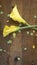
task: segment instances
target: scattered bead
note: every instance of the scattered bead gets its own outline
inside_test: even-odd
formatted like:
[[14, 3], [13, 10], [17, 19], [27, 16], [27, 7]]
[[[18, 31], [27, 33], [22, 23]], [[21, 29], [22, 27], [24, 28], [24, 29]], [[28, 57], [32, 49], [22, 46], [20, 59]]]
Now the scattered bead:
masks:
[[31, 37], [33, 34], [34, 33], [30, 33]]
[[33, 30], [33, 33], [35, 33], [35, 30]]
[[3, 11], [0, 11], [0, 14], [3, 14]]
[[12, 40], [8, 40], [7, 43], [7, 44], [11, 44], [12, 42]]
[[9, 20], [5, 21], [8, 22], [9, 22]]
[[29, 34], [29, 31], [27, 31], [27, 34]]
[[35, 45], [31, 46], [34, 48], [32, 49], [35, 49]]
[[17, 31], [20, 32], [21, 32], [21, 30]]
[[37, 34], [36, 35], [37, 37]]
[[36, 14], [34, 17], [35, 18], [37, 18]]
[[2, 50], [5, 52], [6, 52], [6, 50]]
[[25, 52], [27, 49], [28, 48], [24, 48]]
[[16, 59], [19, 61], [22, 59], [19, 57]]
[[10, 17], [10, 14], [8, 14], [7, 17]]
[[13, 38], [16, 38], [16, 33], [13, 33]]
[[0, 52], [4, 50], [0, 48]]

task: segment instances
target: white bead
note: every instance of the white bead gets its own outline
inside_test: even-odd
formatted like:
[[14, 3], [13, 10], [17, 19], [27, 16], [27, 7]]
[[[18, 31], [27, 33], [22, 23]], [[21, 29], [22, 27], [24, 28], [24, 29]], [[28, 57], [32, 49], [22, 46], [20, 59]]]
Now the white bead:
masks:
[[7, 44], [11, 44], [12, 42], [12, 40], [8, 40], [7, 43]]
[[35, 33], [35, 30], [32, 31]]
[[34, 33], [30, 33], [31, 37], [33, 34]]
[[35, 18], [37, 18], [36, 14], [34, 17]]
[[21, 60], [21, 58], [19, 57], [16, 59]]
[[2, 51], [4, 50], [0, 48], [0, 51]]
[[27, 48], [24, 48], [24, 50], [27, 50]]
[[29, 34], [29, 31], [27, 31], [27, 34]]

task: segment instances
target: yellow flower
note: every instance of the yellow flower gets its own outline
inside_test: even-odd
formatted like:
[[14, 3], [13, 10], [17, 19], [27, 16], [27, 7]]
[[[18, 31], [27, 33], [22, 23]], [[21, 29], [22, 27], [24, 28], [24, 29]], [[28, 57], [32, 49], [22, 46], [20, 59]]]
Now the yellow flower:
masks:
[[12, 25], [10, 27], [6, 25], [5, 26], [3, 30], [3, 37], [5, 37], [11, 33], [14, 32], [18, 31], [20, 28], [21, 27]]
[[17, 5], [15, 5], [10, 14], [10, 18], [14, 19], [13, 20], [18, 22], [21, 23], [28, 25], [30, 25], [21, 17], [17, 8]]

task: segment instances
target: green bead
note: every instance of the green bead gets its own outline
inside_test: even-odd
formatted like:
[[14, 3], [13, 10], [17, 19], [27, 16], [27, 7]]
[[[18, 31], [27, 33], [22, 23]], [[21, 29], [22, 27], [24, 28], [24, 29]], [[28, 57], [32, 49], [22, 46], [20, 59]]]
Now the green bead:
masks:
[[21, 32], [21, 30], [17, 31], [20, 32]]
[[3, 11], [0, 11], [0, 14], [3, 14]]
[[3, 51], [2, 47], [1, 49], [0, 47], [0, 52]]
[[7, 43], [7, 44], [11, 44], [12, 42], [12, 40], [8, 40]]

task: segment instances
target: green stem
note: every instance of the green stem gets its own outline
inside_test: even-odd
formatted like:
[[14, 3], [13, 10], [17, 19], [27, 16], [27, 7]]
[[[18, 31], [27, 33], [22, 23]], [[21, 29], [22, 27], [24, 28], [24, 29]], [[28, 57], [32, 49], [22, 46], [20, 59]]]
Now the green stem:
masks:
[[31, 25], [33, 26], [28, 26], [20, 27], [21, 31], [23, 29], [25, 29], [31, 28], [37, 30], [37, 25]]

